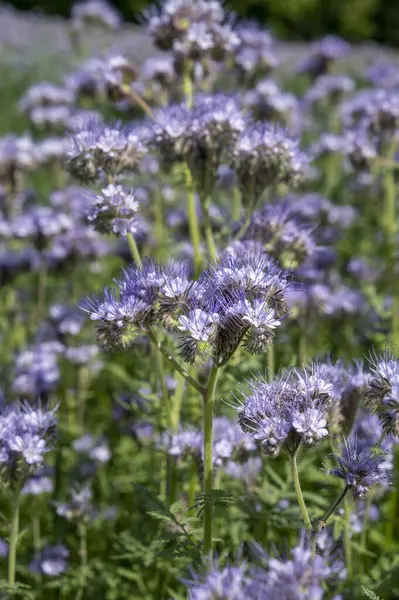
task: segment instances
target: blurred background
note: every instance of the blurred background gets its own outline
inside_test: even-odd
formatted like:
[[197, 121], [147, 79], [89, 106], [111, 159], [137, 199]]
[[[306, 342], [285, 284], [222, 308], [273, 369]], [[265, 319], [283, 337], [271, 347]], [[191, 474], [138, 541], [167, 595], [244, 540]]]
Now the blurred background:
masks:
[[[255, 18], [264, 23], [280, 38], [288, 40], [309, 40], [331, 33], [338, 34], [353, 42], [372, 40], [393, 46], [399, 46], [399, 0], [333, 0], [329, 2], [321, 0], [231, 0], [224, 3], [243, 18]], [[72, 3], [68, 0], [17, 0], [9, 4], [20, 10], [35, 10], [54, 15], [69, 16]], [[153, 4], [145, 0], [115, 0], [111, 3], [117, 7], [127, 20], [137, 22], [142, 11]]]

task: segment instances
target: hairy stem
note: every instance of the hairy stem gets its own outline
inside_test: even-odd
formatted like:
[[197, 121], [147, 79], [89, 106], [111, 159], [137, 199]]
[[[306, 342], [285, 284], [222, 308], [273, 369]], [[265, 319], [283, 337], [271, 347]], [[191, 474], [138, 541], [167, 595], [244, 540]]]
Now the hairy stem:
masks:
[[198, 278], [200, 272], [202, 260], [200, 246], [200, 231], [196, 206], [194, 187], [191, 173], [187, 165], [185, 168], [187, 196], [187, 214], [189, 227], [190, 237], [193, 248], [194, 272], [195, 278]]
[[[215, 392], [219, 371], [218, 366], [212, 366], [204, 396], [204, 409], [203, 420], [204, 442], [204, 470], [203, 491], [205, 496], [212, 494], [213, 486], [213, 409]], [[205, 502], [203, 520], [203, 553], [210, 569], [212, 565], [212, 543], [213, 507], [211, 502]]]
[[132, 233], [128, 231], [127, 236], [127, 238], [130, 250], [132, 257], [135, 262], [139, 267], [140, 268], [142, 268], [142, 262], [138, 248], [134, 237]]
[[345, 487], [341, 493], [331, 506], [326, 512], [320, 520], [319, 523], [325, 525], [332, 514], [333, 514], [344, 499], [350, 487], [346, 486]]
[[148, 104], [138, 93], [138, 92], [133, 89], [126, 84], [121, 85], [121, 90], [125, 97], [132, 101], [133, 104], [137, 104], [150, 119], [153, 119], [153, 112], [151, 108]]
[[302, 492], [299, 476], [297, 462], [297, 458], [299, 446], [296, 451], [289, 455], [291, 468], [292, 477], [295, 489], [300, 510], [303, 519], [306, 527], [308, 530], [312, 530], [312, 526]]
[[17, 549], [17, 545], [19, 529], [19, 515], [20, 495], [19, 491], [14, 495], [12, 507], [11, 522], [11, 526], [9, 547], [8, 566], [8, 583], [11, 587], [15, 585], [16, 557]]
[[205, 237], [207, 245], [210, 258], [213, 263], [217, 262], [218, 258], [218, 254], [213, 235], [212, 227], [209, 212], [210, 198], [207, 198], [202, 204], [203, 211], [204, 217], [204, 227]]
[[205, 390], [203, 386], [195, 379], [189, 375], [189, 374], [176, 360], [170, 353], [160, 340], [159, 341], [155, 334], [152, 330], [147, 330], [146, 332], [149, 337], [154, 344], [157, 349], [163, 354], [174, 368], [177, 371], [181, 374], [190, 385], [196, 389], [199, 393], [204, 394]]
[[347, 567], [349, 579], [352, 579], [353, 575], [352, 558], [352, 553], [351, 542], [349, 534], [350, 524], [350, 508], [347, 496], [344, 500], [344, 548], [346, 567]]
[[[383, 179], [385, 203], [385, 207], [383, 221], [388, 259], [389, 271], [392, 282], [392, 307], [391, 311], [392, 341], [395, 348], [399, 343], [399, 288], [397, 278], [394, 274], [396, 265], [396, 241], [397, 229], [395, 172], [391, 169], [386, 169]], [[397, 143], [394, 139], [390, 144], [387, 150], [387, 156], [388, 160], [394, 160], [396, 151]]]

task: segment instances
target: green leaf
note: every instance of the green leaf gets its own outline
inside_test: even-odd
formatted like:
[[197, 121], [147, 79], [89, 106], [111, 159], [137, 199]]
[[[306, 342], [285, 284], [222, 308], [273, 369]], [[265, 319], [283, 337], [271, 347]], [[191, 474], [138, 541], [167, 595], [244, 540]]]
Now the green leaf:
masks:
[[383, 599], [371, 590], [362, 585], [361, 584], [362, 589], [366, 596], [368, 598], [371, 600], [383, 600]]

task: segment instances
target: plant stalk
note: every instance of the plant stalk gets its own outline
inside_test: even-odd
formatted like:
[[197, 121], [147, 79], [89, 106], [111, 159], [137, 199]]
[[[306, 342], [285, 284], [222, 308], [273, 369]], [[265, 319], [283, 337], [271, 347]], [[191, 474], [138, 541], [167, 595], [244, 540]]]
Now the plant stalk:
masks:
[[132, 233], [128, 231], [127, 236], [127, 238], [131, 254], [133, 259], [139, 268], [142, 268], [142, 262], [138, 248], [134, 237]]
[[312, 530], [312, 524], [309, 516], [304, 498], [302, 492], [299, 476], [297, 462], [297, 457], [299, 450], [300, 445], [293, 453], [289, 455], [291, 468], [292, 477], [294, 485], [301, 514], [304, 521], [305, 525], [308, 530]]
[[210, 569], [212, 566], [212, 550], [213, 508], [212, 502], [207, 502], [207, 497], [212, 494], [213, 486], [213, 409], [215, 392], [219, 371], [218, 367], [213, 364], [209, 377], [206, 390], [203, 397], [204, 401], [203, 427], [204, 435], [204, 469], [203, 492], [206, 499], [203, 516], [203, 553]]
[[17, 549], [18, 536], [19, 532], [19, 517], [20, 495], [20, 490], [14, 495], [13, 502], [11, 518], [11, 527], [9, 547], [8, 566], [8, 583], [11, 587], [15, 585], [16, 559]]

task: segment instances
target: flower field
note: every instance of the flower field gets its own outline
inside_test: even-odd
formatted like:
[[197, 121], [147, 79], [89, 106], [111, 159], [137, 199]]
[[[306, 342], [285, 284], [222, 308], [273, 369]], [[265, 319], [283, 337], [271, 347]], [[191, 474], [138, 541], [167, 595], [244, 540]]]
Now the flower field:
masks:
[[74, 4], [69, 22], [0, 9], [0, 598], [63, 600], [387, 600], [399, 598], [399, 212], [399, 62], [396, 54], [370, 45], [357, 47], [333, 35], [302, 45], [283, 44], [258, 23], [242, 21], [216, 0], [167, 0], [143, 14], [140, 28], [124, 23], [116, 10], [102, 0]]

